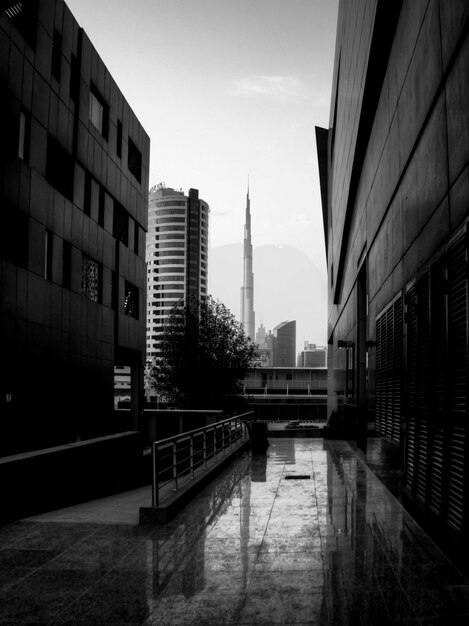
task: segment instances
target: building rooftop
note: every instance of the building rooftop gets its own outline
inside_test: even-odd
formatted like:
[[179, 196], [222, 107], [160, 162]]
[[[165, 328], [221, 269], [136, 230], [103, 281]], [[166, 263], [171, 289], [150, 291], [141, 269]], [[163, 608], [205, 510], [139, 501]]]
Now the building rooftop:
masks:
[[170, 522], [159, 526], [138, 526], [138, 506], [149, 504], [149, 487], [15, 522], [0, 529], [0, 594], [2, 605], [2, 623], [131, 625], [214, 624], [442, 624], [469, 623], [469, 583], [347, 442], [297, 438], [293, 439], [271, 439], [267, 454], [243, 453]]

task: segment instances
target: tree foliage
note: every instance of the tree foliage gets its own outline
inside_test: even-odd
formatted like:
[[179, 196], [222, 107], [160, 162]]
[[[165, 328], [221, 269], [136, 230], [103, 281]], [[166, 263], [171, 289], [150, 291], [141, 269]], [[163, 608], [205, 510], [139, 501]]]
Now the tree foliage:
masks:
[[162, 342], [162, 355], [155, 364], [152, 373], [155, 380], [158, 393], [162, 400], [176, 403], [180, 408], [203, 409], [221, 409], [231, 411], [243, 402], [243, 380], [257, 356], [257, 347], [245, 334], [242, 326], [223, 303], [208, 296], [201, 299], [191, 298], [187, 303], [181, 301], [173, 308], [165, 326]]

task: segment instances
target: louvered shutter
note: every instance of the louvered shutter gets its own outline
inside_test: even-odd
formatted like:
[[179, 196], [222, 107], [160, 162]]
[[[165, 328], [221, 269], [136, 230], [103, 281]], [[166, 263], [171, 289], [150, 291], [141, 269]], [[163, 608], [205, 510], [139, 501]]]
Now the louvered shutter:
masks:
[[446, 516], [448, 525], [459, 532], [463, 529], [466, 492], [465, 487], [465, 472], [467, 453], [467, 402], [468, 380], [468, 337], [467, 326], [468, 322], [467, 263], [467, 242], [465, 232], [448, 248], [448, 387], [449, 428], [447, 451], [447, 480], [446, 484], [447, 506]]
[[439, 517], [443, 512], [444, 492], [445, 436], [447, 366], [447, 296], [446, 255], [443, 255], [433, 266], [431, 270], [431, 395], [432, 402], [431, 411], [431, 429], [430, 460], [428, 494], [428, 504], [431, 511]]
[[417, 455], [416, 446], [416, 429], [417, 425], [416, 418], [417, 393], [417, 291], [415, 283], [408, 288], [405, 299], [406, 305], [406, 313], [405, 317], [406, 325], [406, 412], [406, 438], [404, 452], [404, 465], [405, 469], [404, 484], [407, 492], [413, 493], [416, 482], [416, 459]]
[[422, 503], [426, 503], [427, 496], [429, 443], [429, 404], [430, 346], [429, 274], [425, 273], [419, 280], [417, 284], [417, 359], [417, 377], [415, 414], [416, 420], [416, 437], [417, 441], [416, 452], [416, 498]]
[[378, 434], [396, 444], [400, 442], [402, 389], [402, 297], [398, 296], [391, 304], [376, 317], [376, 380], [375, 393], [376, 397], [375, 428]]

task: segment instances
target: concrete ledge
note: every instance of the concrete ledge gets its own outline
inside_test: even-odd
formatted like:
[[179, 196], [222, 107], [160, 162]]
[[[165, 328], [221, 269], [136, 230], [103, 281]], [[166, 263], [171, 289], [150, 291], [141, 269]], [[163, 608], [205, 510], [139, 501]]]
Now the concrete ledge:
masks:
[[49, 448], [37, 450], [0, 458], [0, 483], [2, 487], [2, 500], [0, 510], [0, 524], [91, 500], [138, 487], [142, 484], [145, 478], [143, 474], [143, 440], [141, 434], [134, 430]]
[[187, 476], [181, 477], [178, 481], [178, 491], [173, 491], [171, 483], [163, 488], [160, 494], [160, 504], [156, 507], [140, 507], [139, 518], [139, 524], [158, 524], [167, 522], [170, 519], [199, 491], [212, 479], [215, 472], [220, 470], [232, 460], [233, 456], [251, 445], [249, 438], [235, 443], [227, 449], [224, 454], [216, 459], [211, 459], [208, 463], [206, 468], [199, 468], [195, 473], [194, 478]]

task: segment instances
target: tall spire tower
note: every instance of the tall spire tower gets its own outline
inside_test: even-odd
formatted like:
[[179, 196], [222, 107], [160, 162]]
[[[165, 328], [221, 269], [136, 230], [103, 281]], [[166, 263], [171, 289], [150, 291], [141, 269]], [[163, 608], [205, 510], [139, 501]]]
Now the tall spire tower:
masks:
[[255, 335], [254, 293], [253, 257], [251, 235], [251, 218], [250, 209], [249, 186], [249, 179], [248, 181], [244, 235], [244, 260], [243, 285], [241, 288], [241, 322], [244, 327], [245, 334], [254, 341]]

